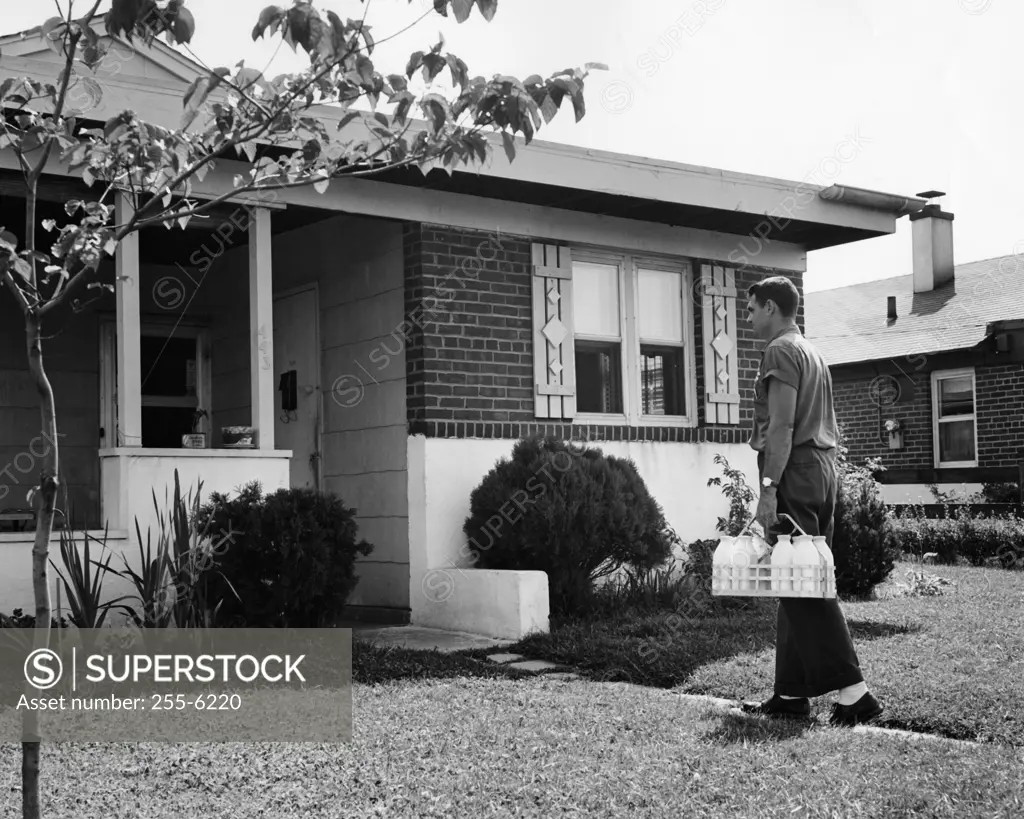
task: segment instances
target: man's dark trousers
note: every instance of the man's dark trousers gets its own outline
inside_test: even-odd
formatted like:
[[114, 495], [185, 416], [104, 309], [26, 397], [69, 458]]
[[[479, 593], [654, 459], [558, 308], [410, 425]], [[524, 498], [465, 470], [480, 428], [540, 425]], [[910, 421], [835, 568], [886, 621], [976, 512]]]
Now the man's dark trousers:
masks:
[[[815, 697], [864, 681], [847, 624], [836, 599], [779, 598], [775, 680], [774, 693], [795, 697]], [[794, 447], [777, 489], [777, 513], [790, 515], [809, 536], [823, 535], [831, 548], [838, 481], [835, 450], [824, 450], [809, 446]], [[781, 518], [770, 530], [772, 535], [791, 533], [798, 534], [787, 519]], [[758, 453], [759, 482], [763, 476], [764, 453]]]

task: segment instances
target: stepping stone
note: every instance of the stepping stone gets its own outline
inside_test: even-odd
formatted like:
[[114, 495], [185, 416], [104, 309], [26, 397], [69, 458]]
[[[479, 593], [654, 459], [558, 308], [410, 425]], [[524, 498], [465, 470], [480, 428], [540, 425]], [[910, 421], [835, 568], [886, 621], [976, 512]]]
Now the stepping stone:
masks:
[[565, 667], [560, 665], [546, 661], [540, 660], [526, 660], [521, 662], [510, 663], [509, 667], [525, 671], [537, 672], [549, 670], [557, 670]]
[[507, 663], [526, 659], [523, 655], [510, 653], [499, 653], [497, 654], [488, 655], [487, 659], [496, 663]]

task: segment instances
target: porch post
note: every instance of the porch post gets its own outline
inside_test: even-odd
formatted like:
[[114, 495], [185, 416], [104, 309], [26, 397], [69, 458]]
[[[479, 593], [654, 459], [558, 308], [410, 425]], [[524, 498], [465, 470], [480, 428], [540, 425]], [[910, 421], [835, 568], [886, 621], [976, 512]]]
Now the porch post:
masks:
[[[116, 303], [117, 399], [117, 435], [114, 440], [116, 446], [142, 447], [141, 412], [141, 350], [139, 236], [136, 231], [121, 241], [115, 253], [116, 281], [115, 285]], [[132, 215], [132, 204], [123, 192], [115, 192], [115, 219], [118, 224], [125, 224]]]
[[257, 430], [258, 449], [274, 449], [274, 406], [275, 390], [273, 382], [273, 323], [271, 213], [269, 209], [257, 207], [252, 210], [248, 231], [249, 263], [250, 346], [251, 404], [251, 423]]

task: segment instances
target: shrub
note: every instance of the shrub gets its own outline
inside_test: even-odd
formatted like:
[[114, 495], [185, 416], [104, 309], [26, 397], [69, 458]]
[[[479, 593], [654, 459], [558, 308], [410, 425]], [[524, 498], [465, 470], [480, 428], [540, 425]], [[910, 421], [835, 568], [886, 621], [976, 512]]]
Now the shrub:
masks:
[[470, 496], [471, 512], [463, 526], [471, 561], [486, 569], [537, 570], [548, 573], [552, 614], [563, 615], [583, 612], [590, 601], [595, 580], [629, 566], [642, 571], [665, 563], [672, 551], [673, 539], [660, 508], [631, 460], [604, 455], [599, 449], [537, 435], [517, 441], [510, 458], [501, 458]]
[[949, 506], [944, 504], [943, 517], [932, 519], [925, 517], [924, 510], [919, 506], [908, 508], [890, 516], [890, 524], [894, 541], [903, 552], [917, 556], [932, 552], [936, 553], [940, 562], [954, 565], [962, 558], [975, 567], [995, 561], [1005, 569], [1024, 565], [1024, 520], [1011, 515], [987, 517], [981, 514], [971, 515], [966, 507], [959, 506], [951, 516]]
[[233, 500], [216, 491], [196, 515], [199, 529], [215, 533], [221, 544], [218, 569], [238, 594], [231, 594], [220, 575], [210, 578], [223, 600], [223, 615], [232, 623], [249, 627], [281, 627], [304, 628], [325, 626], [338, 616], [358, 581], [353, 569], [357, 555], [369, 555], [374, 548], [364, 540], [357, 540], [356, 510], [345, 507], [337, 495], [306, 488], [282, 489], [263, 497], [261, 485], [255, 481], [243, 487]]
[[873, 479], [873, 472], [883, 468], [877, 459], [868, 459], [866, 466], [857, 467], [847, 460], [848, 449], [840, 429], [837, 464], [839, 482], [834, 517], [834, 533], [830, 546], [834, 556], [837, 594], [847, 597], [868, 597], [875, 586], [885, 581], [891, 573], [899, 554], [892, 536], [891, 525], [878, 483]]

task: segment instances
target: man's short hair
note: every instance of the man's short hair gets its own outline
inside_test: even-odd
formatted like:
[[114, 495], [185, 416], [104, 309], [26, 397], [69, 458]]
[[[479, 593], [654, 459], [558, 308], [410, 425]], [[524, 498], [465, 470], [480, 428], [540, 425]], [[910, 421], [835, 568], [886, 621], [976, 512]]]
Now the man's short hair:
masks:
[[762, 308], [770, 299], [776, 304], [785, 318], [794, 318], [799, 308], [800, 302], [800, 296], [798, 290], [791, 280], [783, 276], [774, 276], [765, 279], [749, 287], [747, 292], [748, 296], [752, 296]]

